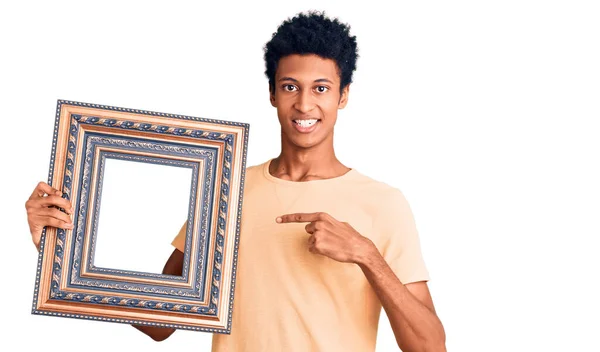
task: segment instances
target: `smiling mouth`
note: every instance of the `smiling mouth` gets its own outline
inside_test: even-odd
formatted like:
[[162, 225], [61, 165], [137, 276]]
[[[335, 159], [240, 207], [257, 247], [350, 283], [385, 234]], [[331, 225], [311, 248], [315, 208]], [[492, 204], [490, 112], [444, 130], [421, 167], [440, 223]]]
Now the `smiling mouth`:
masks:
[[321, 119], [298, 119], [292, 121], [299, 126], [304, 128], [308, 128], [316, 124]]

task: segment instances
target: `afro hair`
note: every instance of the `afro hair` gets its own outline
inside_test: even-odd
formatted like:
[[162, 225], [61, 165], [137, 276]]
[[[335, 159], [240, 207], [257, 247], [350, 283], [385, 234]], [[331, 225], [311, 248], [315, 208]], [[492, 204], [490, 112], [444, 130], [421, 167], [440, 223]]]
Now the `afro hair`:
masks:
[[310, 11], [306, 13], [299, 13], [294, 17], [283, 22], [273, 34], [271, 40], [264, 46], [264, 56], [266, 67], [265, 73], [268, 79], [271, 92], [275, 92], [275, 75], [279, 60], [283, 57], [294, 54], [315, 54], [323, 58], [332, 59], [336, 62], [340, 79], [340, 91], [352, 82], [352, 75], [356, 67], [358, 52], [356, 37], [349, 34], [350, 28], [348, 24], [340, 23], [338, 19], [330, 19], [326, 17], [324, 12]]

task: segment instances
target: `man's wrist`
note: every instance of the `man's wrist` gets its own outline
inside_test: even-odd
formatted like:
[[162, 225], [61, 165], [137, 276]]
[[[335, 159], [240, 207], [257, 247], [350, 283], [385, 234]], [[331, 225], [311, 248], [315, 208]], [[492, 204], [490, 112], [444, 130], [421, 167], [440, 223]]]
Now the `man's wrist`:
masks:
[[379, 251], [373, 242], [364, 236], [362, 244], [360, 248], [357, 252], [356, 256], [353, 262], [361, 267], [369, 267], [375, 263], [381, 258], [382, 259], [381, 255]]

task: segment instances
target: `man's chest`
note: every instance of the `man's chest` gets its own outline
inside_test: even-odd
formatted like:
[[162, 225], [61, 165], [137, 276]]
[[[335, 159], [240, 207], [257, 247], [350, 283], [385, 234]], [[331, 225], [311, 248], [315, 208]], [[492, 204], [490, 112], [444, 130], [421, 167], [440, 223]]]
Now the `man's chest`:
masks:
[[362, 287], [366, 282], [363, 273], [356, 264], [338, 262], [322, 255], [308, 252], [310, 234], [304, 229], [308, 222], [296, 223], [276, 223], [275, 218], [284, 214], [299, 213], [325, 212], [338, 221], [347, 222], [363, 236], [371, 238], [373, 215], [365, 210], [365, 205], [351, 200], [348, 195], [327, 193], [309, 192], [290, 194], [283, 194], [273, 191], [250, 194], [244, 198], [240, 237], [239, 258], [240, 274], [269, 281], [296, 280], [298, 285], [309, 284], [315, 280], [333, 284], [348, 285], [354, 282]]

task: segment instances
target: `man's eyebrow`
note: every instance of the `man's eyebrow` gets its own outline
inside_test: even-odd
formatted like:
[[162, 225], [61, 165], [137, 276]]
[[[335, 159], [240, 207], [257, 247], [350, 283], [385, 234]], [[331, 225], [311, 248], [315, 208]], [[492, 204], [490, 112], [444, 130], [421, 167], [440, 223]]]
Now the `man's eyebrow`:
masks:
[[280, 81], [292, 81], [297, 83], [299, 81], [291, 77], [283, 77], [278, 80]]
[[[292, 81], [296, 83], [300, 82], [299, 81], [291, 77], [283, 77], [278, 80], [280, 81]], [[319, 78], [321, 79], [317, 79], [313, 82], [326, 82], [332, 84], [334, 83], [330, 80], [326, 78]]]

